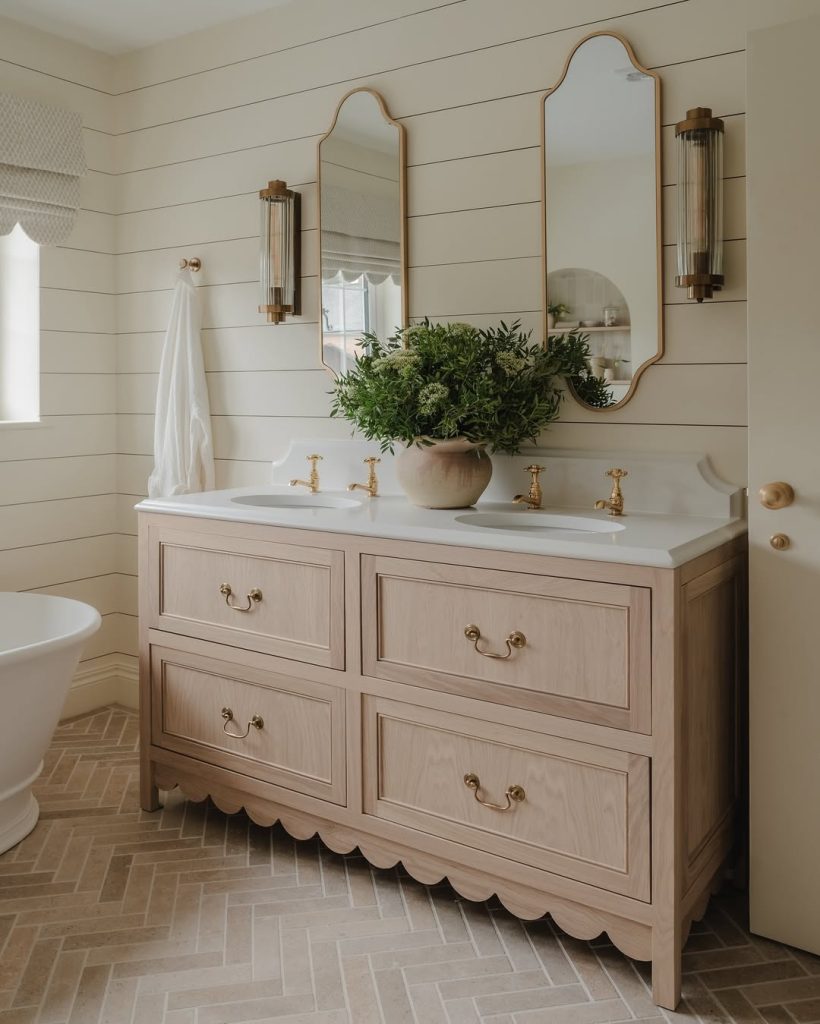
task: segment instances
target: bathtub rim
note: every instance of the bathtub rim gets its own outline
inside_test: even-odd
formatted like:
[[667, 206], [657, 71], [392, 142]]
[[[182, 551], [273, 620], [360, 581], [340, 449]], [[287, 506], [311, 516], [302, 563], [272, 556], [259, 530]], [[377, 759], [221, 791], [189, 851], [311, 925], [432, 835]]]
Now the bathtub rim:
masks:
[[37, 594], [26, 592], [0, 591], [0, 605], [4, 598], [14, 596], [34, 606], [57, 603], [77, 606], [81, 624], [76, 628], [66, 630], [55, 635], [16, 647], [5, 649], [0, 648], [0, 670], [17, 663], [27, 661], [42, 655], [50, 654], [75, 645], [79, 646], [98, 631], [103, 620], [97, 609], [85, 602], [57, 595]]

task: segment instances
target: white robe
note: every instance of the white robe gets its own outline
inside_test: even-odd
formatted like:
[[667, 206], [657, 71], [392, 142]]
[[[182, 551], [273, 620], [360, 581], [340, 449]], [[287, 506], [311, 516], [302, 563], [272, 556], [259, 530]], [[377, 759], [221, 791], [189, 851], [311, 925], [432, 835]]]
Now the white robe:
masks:
[[148, 483], [149, 497], [162, 497], [214, 489], [214, 471], [209, 402], [200, 338], [201, 316], [197, 292], [190, 270], [180, 270], [175, 288], [170, 318], [164, 341], [156, 400], [154, 443], [154, 468]]

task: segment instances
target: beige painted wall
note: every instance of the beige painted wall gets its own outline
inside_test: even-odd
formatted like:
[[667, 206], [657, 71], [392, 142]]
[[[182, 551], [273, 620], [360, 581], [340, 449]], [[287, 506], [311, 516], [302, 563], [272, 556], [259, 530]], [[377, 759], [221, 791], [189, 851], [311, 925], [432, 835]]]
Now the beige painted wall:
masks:
[[[347, 427], [328, 418], [328, 379], [318, 360], [315, 145], [344, 93], [365, 83], [380, 91], [409, 134], [410, 315], [465, 319], [481, 324], [517, 317], [540, 332], [540, 95], [557, 79], [570, 48], [589, 31], [610, 27], [628, 37], [642, 63], [659, 71], [663, 79], [664, 203], [667, 354], [647, 371], [635, 398], [622, 410], [598, 415], [571, 404], [544, 442], [567, 447], [708, 452], [724, 478], [744, 483], [746, 468], [746, 382], [744, 144], [746, 30], [812, 13], [816, 0], [686, 0], [679, 2], [620, 0], [445, 0], [302, 0], [289, 6], [113, 59], [14, 26], [0, 33], [0, 86], [69, 103], [84, 112], [90, 166], [74, 247], [44, 255], [45, 407], [56, 428], [0, 437], [5, 506], [0, 535], [10, 547], [0, 554], [1, 585], [16, 588], [64, 583], [110, 613], [100, 650], [134, 653], [136, 579], [134, 502], [143, 494], [150, 466], [156, 374], [176, 261], [180, 255], [200, 255], [205, 347], [220, 485], [266, 480], [269, 462], [293, 435], [344, 436]], [[726, 288], [715, 301], [696, 308], [672, 287], [674, 244], [673, 124], [697, 104], [710, 104], [726, 121]], [[281, 327], [266, 326], [257, 312], [257, 189], [274, 176], [303, 191], [304, 317]]]

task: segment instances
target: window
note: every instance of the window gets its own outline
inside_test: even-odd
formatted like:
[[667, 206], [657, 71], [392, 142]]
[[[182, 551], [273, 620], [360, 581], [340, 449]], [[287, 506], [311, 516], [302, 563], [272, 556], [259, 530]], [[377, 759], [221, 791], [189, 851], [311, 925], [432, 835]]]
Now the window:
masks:
[[39, 246], [29, 239], [19, 224], [9, 234], [0, 236], [0, 421], [30, 422], [39, 420]]
[[383, 341], [400, 329], [402, 318], [402, 291], [397, 280], [390, 276], [378, 275], [374, 284], [373, 274], [364, 274], [351, 281], [346, 280], [341, 271], [333, 277], [322, 281], [322, 321], [324, 360], [339, 373], [343, 373], [352, 367], [355, 355], [361, 348], [361, 334], [372, 333]]
[[340, 271], [336, 276], [323, 284], [323, 325], [325, 333], [355, 333], [360, 334], [368, 330], [368, 287], [364, 275], [351, 282], [346, 282]]
[[348, 283], [340, 271], [332, 278], [323, 282], [322, 291], [322, 325], [325, 344], [338, 349], [333, 365], [339, 365], [339, 372], [345, 372], [352, 363], [361, 335], [370, 330], [370, 307], [368, 283], [364, 275]]

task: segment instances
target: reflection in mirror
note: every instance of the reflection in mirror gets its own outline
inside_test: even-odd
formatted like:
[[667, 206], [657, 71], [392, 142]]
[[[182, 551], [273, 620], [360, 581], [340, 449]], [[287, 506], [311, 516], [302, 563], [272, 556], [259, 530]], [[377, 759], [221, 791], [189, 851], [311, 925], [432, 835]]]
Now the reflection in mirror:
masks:
[[627, 43], [616, 36], [604, 32], [587, 37], [572, 51], [560, 82], [545, 96], [543, 130], [546, 336], [564, 339], [575, 329], [588, 343], [590, 379], [579, 379], [573, 388], [577, 399], [590, 407], [612, 407], [630, 399], [642, 370], [662, 355], [659, 111], [659, 78], [639, 65]]
[[405, 163], [403, 126], [392, 120], [380, 95], [365, 88], [352, 92], [342, 100], [331, 128], [319, 143], [319, 199], [322, 361], [337, 375], [351, 368], [363, 333], [373, 333], [385, 339], [407, 323], [405, 216]]

